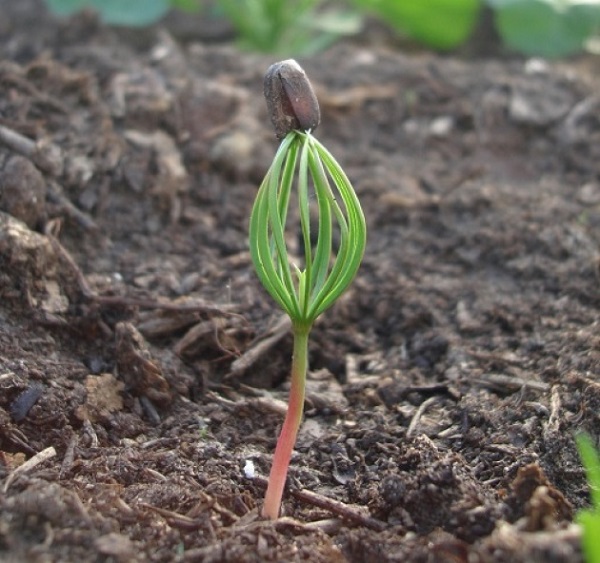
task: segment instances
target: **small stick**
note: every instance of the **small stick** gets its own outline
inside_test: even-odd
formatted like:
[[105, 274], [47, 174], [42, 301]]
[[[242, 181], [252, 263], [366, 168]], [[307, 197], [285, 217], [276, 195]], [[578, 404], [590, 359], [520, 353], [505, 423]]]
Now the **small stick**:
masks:
[[438, 398], [437, 396], [433, 396], [424, 401], [419, 407], [412, 418], [407, 431], [406, 436], [408, 438], [412, 436], [415, 432], [424, 413], [428, 407], [437, 402]]
[[312, 530], [318, 530], [323, 532], [329, 535], [332, 535], [338, 532], [342, 526], [342, 520], [338, 518], [331, 518], [310, 522], [305, 523], [305, 529]]
[[91, 447], [96, 449], [99, 445], [98, 437], [92, 424], [88, 418], [83, 419], [83, 429], [88, 435], [91, 441]]
[[253, 345], [231, 364], [230, 370], [225, 379], [230, 379], [241, 375], [285, 336], [290, 333], [291, 325], [291, 321], [288, 315], [282, 315], [272, 329], [262, 338]]
[[206, 493], [200, 489], [196, 491], [196, 492], [203, 502], [207, 503], [207, 506], [233, 522], [237, 522], [239, 518], [237, 515], [219, 503], [218, 500]]
[[169, 302], [164, 302], [148, 299], [134, 298], [118, 296], [103, 296], [93, 293], [87, 297], [103, 305], [138, 307], [144, 309], [166, 310], [176, 312], [193, 312], [216, 313], [231, 316], [240, 316], [239, 314], [231, 311], [234, 307], [233, 305], [212, 305], [200, 300], [194, 300], [194, 302], [180, 304]]
[[185, 530], [189, 532], [197, 530], [205, 525], [205, 521], [188, 517], [188, 516], [165, 509], [147, 504], [142, 502], [139, 506], [154, 512], [166, 519], [170, 526]]
[[77, 445], [78, 441], [77, 435], [75, 433], [71, 439], [68, 445], [61, 467], [59, 474], [59, 479], [62, 479], [70, 470], [73, 464], [75, 453], [75, 449]]
[[337, 533], [343, 525], [341, 518], [331, 518], [322, 520], [307, 522], [302, 522], [290, 517], [283, 516], [274, 521], [274, 525], [278, 531], [282, 528], [289, 527], [302, 532], [313, 532], [315, 531], [322, 532], [329, 535], [333, 535]]
[[17, 427], [13, 427], [6, 435], [9, 440], [18, 446], [24, 451], [32, 455], [36, 455], [38, 452], [27, 443], [27, 439]]
[[551, 410], [550, 415], [547, 422], [545, 426], [545, 433], [552, 432], [558, 432], [560, 425], [560, 418], [561, 402], [559, 386], [554, 384], [551, 389], [551, 400], [550, 398]]
[[61, 175], [63, 168], [63, 164], [61, 151], [58, 146], [48, 142], [36, 142], [6, 126], [0, 125], [0, 142], [14, 151], [28, 158], [41, 170], [55, 177]]
[[0, 140], [4, 145], [18, 153], [31, 159], [35, 151], [35, 142], [14, 130], [0, 124]]
[[47, 191], [47, 200], [59, 207], [61, 212], [73, 220], [83, 228], [89, 231], [95, 232], [99, 232], [99, 227], [91, 216], [74, 205], [70, 199], [64, 195], [62, 187], [55, 182], [48, 182]]
[[[382, 531], [388, 527], [384, 522], [363, 514], [357, 510], [341, 502], [307, 490], [301, 489], [292, 489], [288, 491], [291, 496], [304, 503], [312, 505], [322, 509], [327, 510], [344, 520], [377, 531]], [[256, 475], [252, 480], [261, 486], [266, 488], [268, 483], [267, 479], [261, 476]]]
[[474, 381], [489, 389], [504, 392], [514, 392], [523, 388], [527, 388], [535, 391], [542, 392], [549, 390], [550, 386], [544, 382], [520, 378], [504, 374], [484, 374]]
[[56, 454], [54, 447], [48, 447], [37, 454], [12, 471], [7, 478], [3, 488], [3, 492], [6, 493], [13, 481], [21, 475], [30, 471], [40, 464], [49, 459], [53, 458]]

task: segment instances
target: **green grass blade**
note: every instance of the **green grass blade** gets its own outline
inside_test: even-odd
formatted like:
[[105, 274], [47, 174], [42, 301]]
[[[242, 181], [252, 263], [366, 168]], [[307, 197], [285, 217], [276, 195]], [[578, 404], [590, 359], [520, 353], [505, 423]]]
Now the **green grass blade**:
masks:
[[578, 512], [576, 519], [582, 528], [583, 532], [582, 543], [586, 563], [600, 563], [600, 512], [588, 510]]
[[600, 458], [594, 446], [591, 437], [583, 433], [576, 436], [576, 442], [581, 459], [587, 475], [592, 503], [595, 509], [600, 512]]

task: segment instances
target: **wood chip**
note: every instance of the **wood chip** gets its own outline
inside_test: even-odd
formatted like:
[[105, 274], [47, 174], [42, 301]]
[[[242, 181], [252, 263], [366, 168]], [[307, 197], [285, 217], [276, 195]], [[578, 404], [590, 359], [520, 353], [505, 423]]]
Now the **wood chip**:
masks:
[[18, 467], [9, 474], [3, 487], [3, 492], [6, 493], [11, 484], [21, 475], [29, 472], [42, 463], [52, 458], [56, 455], [56, 451], [54, 447], [48, 447], [37, 454]]

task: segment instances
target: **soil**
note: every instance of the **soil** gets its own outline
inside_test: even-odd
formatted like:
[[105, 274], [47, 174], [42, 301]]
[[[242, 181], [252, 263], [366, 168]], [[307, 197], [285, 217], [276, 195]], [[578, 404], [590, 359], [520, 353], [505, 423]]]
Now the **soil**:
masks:
[[248, 253], [247, 226], [254, 195], [277, 147], [262, 94], [262, 77], [274, 57], [243, 53], [227, 41], [216, 42], [211, 22], [203, 22], [195, 39], [167, 24], [139, 32], [108, 29], [89, 14], [59, 22], [46, 15], [40, 1], [0, 2], [0, 474], [0, 560], [15, 562], [326, 561], [580, 562], [582, 558], [576, 512], [589, 504], [589, 492], [574, 442], [577, 430], [600, 436], [600, 105], [599, 58], [583, 58], [555, 64], [504, 56], [484, 59], [401, 51], [391, 42], [349, 40], [315, 57], [300, 60], [316, 88], [323, 116], [316, 134], [347, 171], [361, 199], [369, 227], [368, 249], [357, 279], [338, 303], [320, 318], [312, 333], [305, 419], [291, 465], [282, 518], [272, 523], [259, 517], [265, 482], [285, 407], [292, 342], [287, 321], [257, 281]]

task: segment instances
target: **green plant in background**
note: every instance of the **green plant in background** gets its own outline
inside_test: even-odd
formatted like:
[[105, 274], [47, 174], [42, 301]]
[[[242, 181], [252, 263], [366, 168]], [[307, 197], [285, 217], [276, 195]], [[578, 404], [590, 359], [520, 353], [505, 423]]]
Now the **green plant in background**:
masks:
[[600, 457], [594, 446], [590, 437], [585, 434], [579, 434], [576, 439], [578, 450], [586, 472], [590, 489], [592, 509], [578, 511], [577, 522], [581, 525], [583, 533], [583, 538], [582, 542], [586, 563], [600, 563]]
[[[227, 18], [235, 30], [241, 47], [245, 49], [275, 54], [312, 54], [325, 48], [341, 36], [357, 33], [361, 25], [361, 17], [356, 13], [348, 10], [330, 9], [320, 9], [321, 0], [215, 0], [214, 5], [215, 12]], [[104, 22], [113, 25], [140, 27], [155, 23], [165, 16], [170, 9], [178, 9], [192, 12], [201, 10], [201, 0], [46, 0], [49, 9], [58, 16], [69, 16], [85, 8], [96, 10]]]
[[[347, 0], [347, 4], [355, 8], [338, 9], [324, 8], [324, 0], [213, 0], [214, 11], [228, 19], [236, 32], [240, 46], [245, 49], [281, 55], [310, 55], [324, 49], [341, 36], [358, 33], [361, 26], [361, 15], [368, 14], [380, 19], [400, 33], [408, 36], [428, 47], [439, 50], [453, 49], [467, 41], [477, 25], [482, 6], [487, 5], [493, 10], [495, 25], [505, 45], [512, 50], [529, 56], [560, 57], [583, 51], [590, 39], [600, 34], [600, 0]], [[172, 8], [198, 12], [205, 3], [200, 0], [45, 0], [51, 11], [58, 15], [66, 16], [87, 7], [96, 10], [105, 22], [113, 25], [144, 26], [157, 22]]]
[[480, 0], [352, 0], [355, 5], [364, 11], [373, 13], [397, 30], [430, 47], [444, 50], [453, 48], [458, 46], [468, 39], [476, 24], [480, 6]]
[[582, 51], [587, 41], [600, 30], [600, 0], [424, 0], [417, 2], [410, 0], [352, 0], [354, 4], [362, 10], [375, 14], [399, 31], [432, 48], [444, 50], [457, 47], [468, 39], [478, 22], [478, 15], [483, 4], [487, 4], [493, 11], [495, 26], [506, 47], [526, 55], [550, 57], [560, 57]]
[[199, 0], [66, 0], [46, 0], [47, 5], [52, 12], [60, 16], [68, 16], [86, 8], [90, 8], [98, 12], [103, 21], [108, 24], [136, 27], [142, 27], [152, 24], [164, 17], [171, 8], [175, 8], [187, 10], [199, 9]]
[[216, 6], [230, 21], [237, 33], [240, 46], [245, 49], [280, 55], [310, 55], [322, 50], [337, 40], [340, 36], [356, 34], [361, 28], [361, 18], [357, 13], [346, 10], [330, 9], [320, 9], [321, 0], [246, 0], [242, 2], [238, 0], [218, 0]]
[[520, 53], [551, 58], [565, 56], [583, 51], [587, 41], [600, 30], [600, 0], [486, 0], [494, 10], [496, 27], [506, 46]]
[[[345, 173], [330, 153], [310, 132], [320, 123], [318, 103], [305, 73], [295, 61], [289, 60], [271, 65], [265, 77], [265, 94], [271, 117], [278, 137], [283, 139], [271, 165], [258, 191], [251, 214], [249, 236], [251, 257], [259, 279], [275, 301], [291, 317], [294, 342], [288, 410], [276, 447], [262, 514], [273, 519], [278, 516], [290, 459], [302, 418], [308, 362], [308, 344], [309, 334], [316, 318], [333, 304], [353, 280], [363, 257], [366, 243], [366, 224], [359, 201]], [[300, 265], [292, 263], [285, 236], [290, 233], [290, 207], [292, 200], [297, 203], [298, 225], [303, 245], [303, 257]], [[314, 199], [316, 214], [316, 234], [312, 230], [310, 199]]]

